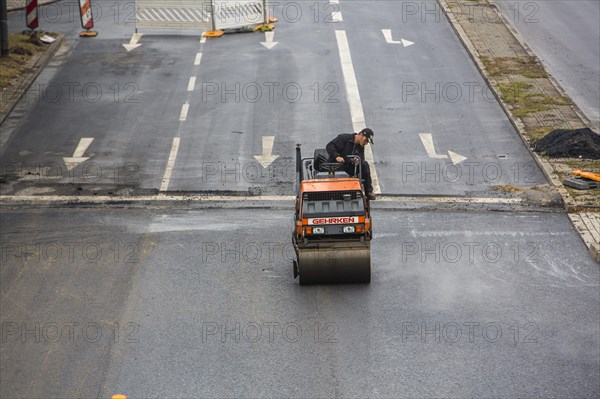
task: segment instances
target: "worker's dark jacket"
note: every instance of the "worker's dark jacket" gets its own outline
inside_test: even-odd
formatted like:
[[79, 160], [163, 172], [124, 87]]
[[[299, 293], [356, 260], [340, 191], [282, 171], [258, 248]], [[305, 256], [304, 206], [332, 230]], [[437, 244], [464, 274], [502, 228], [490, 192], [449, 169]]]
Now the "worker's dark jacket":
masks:
[[[359, 144], [354, 144], [354, 138], [355, 134], [351, 133], [349, 134], [341, 134], [327, 144], [326, 149], [330, 158], [329, 161], [333, 163], [338, 162], [334, 159], [339, 156], [346, 158], [347, 155], [358, 155], [361, 159], [362, 177], [364, 180], [366, 193], [373, 191], [369, 166], [364, 157], [364, 148]], [[351, 176], [354, 174], [354, 166], [350, 163], [346, 162], [343, 169]]]
[[354, 143], [354, 138], [355, 134], [351, 133], [348, 134], [344, 133], [337, 136], [337, 137], [327, 144], [326, 149], [328, 153], [330, 158], [329, 162], [336, 162], [335, 159], [336, 157], [341, 156], [345, 158], [348, 155], [358, 155], [364, 162], [364, 148], [360, 145]]

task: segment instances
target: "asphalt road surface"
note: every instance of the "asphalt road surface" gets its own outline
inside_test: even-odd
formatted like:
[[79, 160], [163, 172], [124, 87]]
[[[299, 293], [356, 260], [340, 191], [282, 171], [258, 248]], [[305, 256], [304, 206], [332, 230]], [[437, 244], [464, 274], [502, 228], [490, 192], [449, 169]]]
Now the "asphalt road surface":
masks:
[[[341, 2], [283, 2], [273, 7], [278, 23], [273, 37], [257, 32], [206, 40], [185, 32], [144, 32], [136, 38], [128, 13], [131, 1], [98, 2], [97, 38], [80, 40], [71, 2], [59, 2], [42, 12], [41, 28], [66, 34], [64, 46], [21, 101], [0, 132], [2, 157], [0, 249], [0, 398], [106, 397], [119, 392], [131, 398], [162, 397], [594, 397], [600, 389], [600, 271], [560, 207], [544, 203], [544, 177], [446, 21], [433, 2]], [[370, 285], [300, 286], [292, 277], [292, 229], [295, 143], [302, 143], [305, 157], [337, 135], [367, 125], [376, 132], [371, 158], [381, 199], [373, 203], [372, 280]], [[162, 201], [168, 195], [207, 194], [202, 202]], [[116, 194], [137, 196], [137, 202], [104, 203], [102, 198]], [[22, 30], [22, 13], [9, 15], [10, 31]], [[82, 205], [63, 197], [77, 194], [99, 199]], [[122, 44], [141, 44], [128, 52]], [[53, 206], [48, 196], [64, 200]]]
[[2, 397], [106, 397], [118, 391], [133, 397], [253, 397], [276, 396], [305, 397], [549, 396], [592, 397], [598, 391], [598, 269], [562, 213], [471, 213], [380, 210], [374, 214], [373, 279], [370, 285], [301, 287], [292, 279], [292, 251], [288, 237], [291, 216], [288, 210], [250, 209], [218, 210], [46, 209], [3, 211], [2, 326]]
[[600, 2], [592, 0], [562, 1], [514, 1], [496, 0], [501, 11], [509, 22], [515, 27], [552, 75], [561, 85], [593, 124], [600, 130], [600, 22]]

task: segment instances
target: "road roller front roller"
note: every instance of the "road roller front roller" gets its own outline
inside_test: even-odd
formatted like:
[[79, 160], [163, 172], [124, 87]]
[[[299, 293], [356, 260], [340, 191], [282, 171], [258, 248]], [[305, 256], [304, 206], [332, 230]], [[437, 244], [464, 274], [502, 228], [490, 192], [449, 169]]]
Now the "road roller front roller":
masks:
[[296, 149], [296, 204], [292, 240], [296, 256], [293, 265], [294, 278], [299, 278], [299, 285], [343, 283], [369, 283], [371, 278], [370, 242], [372, 237], [372, 228], [369, 204], [361, 177], [360, 162], [350, 155], [347, 161], [355, 165], [353, 177], [343, 170], [343, 165], [336, 163], [327, 163], [328, 157], [326, 150], [322, 149], [316, 150], [313, 158], [302, 159], [299, 143]]

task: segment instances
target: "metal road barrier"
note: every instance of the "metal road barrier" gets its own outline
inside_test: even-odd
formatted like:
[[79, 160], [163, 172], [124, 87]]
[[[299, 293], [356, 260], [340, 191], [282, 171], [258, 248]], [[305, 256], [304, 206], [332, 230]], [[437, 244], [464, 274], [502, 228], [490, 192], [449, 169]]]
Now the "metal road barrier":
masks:
[[189, 29], [206, 31], [211, 30], [237, 28], [267, 22], [268, 14], [266, 7], [266, 0], [136, 0], [136, 32], [141, 28], [175, 30]]
[[213, 30], [229, 29], [241, 27], [255, 24], [259, 24], [267, 20], [265, 10], [265, 0], [213, 0], [213, 19], [214, 23]]
[[209, 30], [212, 28], [211, 21], [211, 15], [212, 9], [210, 0], [202, 0], [198, 1], [188, 0], [136, 0], [136, 33], [139, 28], [162, 29], [182, 29]]

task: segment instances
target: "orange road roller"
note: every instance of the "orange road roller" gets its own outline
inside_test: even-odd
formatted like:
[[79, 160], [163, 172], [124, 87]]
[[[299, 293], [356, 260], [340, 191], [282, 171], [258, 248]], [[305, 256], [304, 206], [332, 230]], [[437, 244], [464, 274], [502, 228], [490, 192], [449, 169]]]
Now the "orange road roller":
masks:
[[340, 163], [328, 163], [328, 155], [325, 149], [316, 149], [313, 158], [302, 159], [300, 143], [296, 148], [296, 202], [292, 240], [296, 256], [293, 265], [294, 278], [299, 278], [300, 285], [345, 283], [371, 283], [371, 263], [370, 244], [372, 237], [372, 225], [368, 198], [361, 177], [360, 163], [357, 156], [349, 156], [347, 161], [356, 164], [353, 177], [349, 175]]

